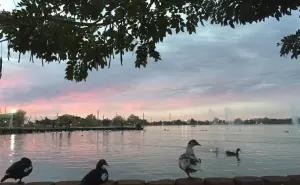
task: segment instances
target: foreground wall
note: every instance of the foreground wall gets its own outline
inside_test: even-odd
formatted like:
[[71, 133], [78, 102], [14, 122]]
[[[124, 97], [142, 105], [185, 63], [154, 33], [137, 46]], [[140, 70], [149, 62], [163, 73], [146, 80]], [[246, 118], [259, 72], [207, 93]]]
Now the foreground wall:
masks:
[[[261, 177], [247, 176], [231, 178], [204, 178], [206, 179], [197, 178], [193, 179], [181, 178], [174, 180], [168, 179], [152, 181], [147, 182], [143, 180], [123, 180], [113, 181], [111, 180], [105, 183], [105, 185], [300, 185], [300, 175], [292, 175], [288, 176], [265, 176]], [[36, 182], [26, 183], [26, 185], [79, 185], [81, 181], [61, 181], [57, 182]], [[16, 185], [16, 183], [11, 183], [7, 182], [0, 185], [12, 185], [12, 184]]]

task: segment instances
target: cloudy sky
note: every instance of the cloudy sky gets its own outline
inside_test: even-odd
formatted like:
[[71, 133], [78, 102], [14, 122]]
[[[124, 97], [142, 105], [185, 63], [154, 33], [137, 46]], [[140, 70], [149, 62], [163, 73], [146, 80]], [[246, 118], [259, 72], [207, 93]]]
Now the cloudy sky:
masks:
[[[140, 116], [144, 113], [146, 119], [159, 120], [167, 120], [171, 112], [171, 119], [188, 119], [192, 117], [203, 120], [215, 117], [224, 118], [226, 113], [229, 119], [237, 117], [245, 118], [258, 117], [290, 117], [293, 111], [299, 114], [300, 108], [300, 61], [279, 57], [279, 49], [275, 45], [282, 37], [290, 33], [294, 33], [300, 26], [299, 17], [295, 16], [285, 17], [280, 23], [272, 19], [262, 23], [240, 27], [236, 29], [213, 26], [200, 27], [197, 34], [192, 36], [185, 33], [174, 36], [169, 36], [159, 47], [163, 60], [157, 63], [151, 62], [146, 69], [134, 69], [134, 57], [131, 53], [127, 55], [123, 67], [118, 61], [114, 61], [111, 68], [91, 73], [87, 82], [77, 83], [64, 80], [65, 65], [52, 63], [42, 67], [40, 62], [36, 59], [34, 64], [30, 63], [28, 55], [23, 56], [19, 64], [15, 53], [9, 62], [5, 56], [3, 60], [3, 76], [0, 82], [0, 106], [3, 112], [6, 105], [8, 110], [21, 108], [27, 111], [28, 115], [39, 117], [43, 116], [54, 117], [57, 113], [62, 114], [66, 113], [84, 116], [90, 113], [100, 112], [100, 116], [111, 118], [117, 113], [126, 117], [132, 113]], [[1, 4], [1, 8], [10, 9], [14, 7], [12, 0]]]

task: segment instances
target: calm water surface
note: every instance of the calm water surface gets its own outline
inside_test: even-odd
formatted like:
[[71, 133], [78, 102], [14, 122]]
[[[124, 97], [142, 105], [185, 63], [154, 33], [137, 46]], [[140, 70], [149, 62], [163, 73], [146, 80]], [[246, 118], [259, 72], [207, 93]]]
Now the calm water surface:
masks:
[[[203, 162], [201, 171], [193, 175], [195, 176], [204, 177], [220, 176], [231, 177], [239, 175], [276, 175], [299, 174], [300, 168], [300, 133], [295, 126], [286, 125], [278, 126], [272, 126], [259, 125], [255, 126], [199, 126], [195, 127], [185, 126], [168, 126], [146, 127], [146, 131], [120, 132], [73, 132], [49, 133], [18, 135], [12, 135], [0, 136], [0, 174], [3, 174], [8, 166], [22, 157], [26, 156], [32, 159], [34, 166], [32, 174], [24, 179], [25, 181], [68, 180], [80, 180], [90, 170], [95, 167], [96, 162], [101, 158], [105, 158], [110, 165], [109, 170], [111, 179], [142, 179], [149, 180], [184, 177], [186, 174], [179, 169], [177, 160], [180, 154], [184, 152], [187, 142], [193, 138], [199, 141], [203, 146], [195, 149], [196, 155], [201, 158]], [[241, 148], [240, 162], [234, 157], [226, 157], [223, 152], [227, 149], [234, 150], [238, 147]], [[218, 155], [209, 152], [210, 148], [220, 147], [220, 152]], [[290, 130], [290, 133], [284, 133], [284, 130]], [[170, 131], [164, 131], [165, 128]]]

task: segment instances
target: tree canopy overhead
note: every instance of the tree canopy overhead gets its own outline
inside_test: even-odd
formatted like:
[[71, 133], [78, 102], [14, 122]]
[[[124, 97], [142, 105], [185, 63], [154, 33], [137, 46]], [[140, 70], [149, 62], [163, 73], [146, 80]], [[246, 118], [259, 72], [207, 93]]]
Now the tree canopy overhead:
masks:
[[[131, 51], [136, 53], [135, 68], [146, 67], [149, 59], [161, 60], [160, 52], [155, 48], [158, 43], [163, 41], [166, 36], [181, 32], [196, 33], [196, 26], [203, 25], [206, 21], [212, 24], [228, 25], [233, 28], [238, 24], [245, 24], [264, 21], [267, 17], [274, 17], [278, 20], [285, 15], [291, 15], [293, 10], [300, 10], [300, 0], [178, 0], [21, 0], [16, 9], [10, 12], [4, 10], [0, 14], [0, 41], [8, 41], [8, 48], [21, 54], [30, 53], [32, 62], [34, 57], [46, 62], [67, 61], [66, 74], [66, 79], [78, 81], [86, 80], [89, 71], [110, 66], [111, 59], [118, 54], [122, 65], [124, 53]], [[291, 53], [292, 59], [300, 55], [300, 29], [294, 34], [284, 37], [278, 45], [281, 46], [280, 55], [285, 56]]]

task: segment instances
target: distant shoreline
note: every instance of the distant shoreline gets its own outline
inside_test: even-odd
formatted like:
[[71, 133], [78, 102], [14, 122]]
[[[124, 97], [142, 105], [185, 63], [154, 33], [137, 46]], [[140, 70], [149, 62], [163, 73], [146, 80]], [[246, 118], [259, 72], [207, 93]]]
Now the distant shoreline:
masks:
[[69, 127], [71, 128], [65, 127], [58, 127], [54, 128], [48, 127], [18, 127], [12, 128], [4, 127], [0, 127], [0, 135], [13, 134], [27, 134], [36, 133], [55, 132], [60, 132], [67, 131], [65, 132], [82, 131], [142, 131], [143, 129], [142, 127], [126, 126], [122, 127]]
[[273, 123], [275, 124], [269, 123], [271, 124], [181, 124], [177, 125], [173, 124], [155, 124], [152, 125], [150, 124], [144, 126], [241, 126], [256, 125], [294, 125], [291, 123], [283, 123], [279, 124]]

